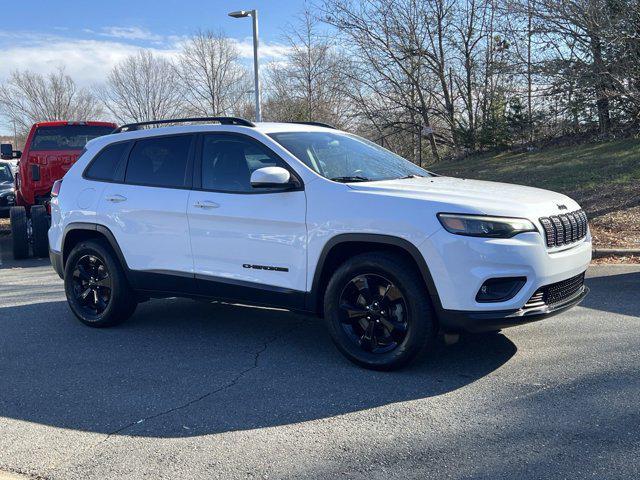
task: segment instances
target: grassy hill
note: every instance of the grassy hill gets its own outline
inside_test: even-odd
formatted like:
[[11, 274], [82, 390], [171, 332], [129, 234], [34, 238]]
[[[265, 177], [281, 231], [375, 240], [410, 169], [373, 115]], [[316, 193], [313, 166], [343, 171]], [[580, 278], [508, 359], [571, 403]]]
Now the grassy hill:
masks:
[[597, 246], [611, 246], [640, 248], [640, 139], [627, 139], [623, 140], [565, 147], [549, 148], [535, 152], [487, 154], [468, 157], [461, 160], [442, 162], [430, 168], [436, 173], [460, 177], [506, 182], [539, 187], [565, 193], [578, 201], [588, 213]]

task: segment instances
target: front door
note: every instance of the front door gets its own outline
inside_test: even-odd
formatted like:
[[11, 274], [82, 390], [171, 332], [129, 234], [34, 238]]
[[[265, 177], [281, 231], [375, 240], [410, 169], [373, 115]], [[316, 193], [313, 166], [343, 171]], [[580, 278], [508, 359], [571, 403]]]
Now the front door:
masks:
[[188, 215], [195, 274], [203, 291], [211, 295], [266, 304], [279, 304], [289, 298], [295, 303], [303, 298], [306, 287], [306, 199], [304, 190], [254, 189], [250, 183], [251, 173], [259, 168], [270, 166], [289, 168], [284, 161], [259, 142], [245, 135], [226, 133], [203, 134], [195, 167], [194, 187], [188, 201]]

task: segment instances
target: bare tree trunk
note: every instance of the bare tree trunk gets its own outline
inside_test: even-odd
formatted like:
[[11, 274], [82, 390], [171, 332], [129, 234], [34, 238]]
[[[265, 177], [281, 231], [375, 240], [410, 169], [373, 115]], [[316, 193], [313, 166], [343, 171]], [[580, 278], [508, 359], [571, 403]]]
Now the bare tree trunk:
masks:
[[603, 60], [602, 49], [602, 42], [600, 36], [596, 34], [591, 34], [591, 48], [594, 61], [595, 77], [596, 103], [597, 108], [599, 125], [601, 133], [608, 133], [611, 129], [610, 106], [607, 89], [606, 72], [606, 68]]

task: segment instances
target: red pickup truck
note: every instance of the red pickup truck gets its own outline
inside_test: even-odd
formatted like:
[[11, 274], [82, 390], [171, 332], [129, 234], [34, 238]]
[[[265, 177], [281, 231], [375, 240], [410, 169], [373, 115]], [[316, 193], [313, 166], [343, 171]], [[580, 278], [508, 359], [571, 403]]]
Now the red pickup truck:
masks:
[[[112, 132], [116, 127], [115, 123], [88, 121], [80, 122], [54, 121], [56, 122], [40, 122], [33, 125], [27, 138], [23, 152], [12, 151], [10, 157], [20, 159], [15, 181], [16, 199], [16, 206], [11, 208], [10, 214], [13, 239], [13, 254], [16, 259], [28, 257], [30, 244], [35, 257], [48, 257], [49, 202], [51, 197], [51, 190], [55, 181], [61, 179], [82, 153], [85, 145], [89, 140]], [[4, 159], [10, 156], [6, 144], [2, 150]]]

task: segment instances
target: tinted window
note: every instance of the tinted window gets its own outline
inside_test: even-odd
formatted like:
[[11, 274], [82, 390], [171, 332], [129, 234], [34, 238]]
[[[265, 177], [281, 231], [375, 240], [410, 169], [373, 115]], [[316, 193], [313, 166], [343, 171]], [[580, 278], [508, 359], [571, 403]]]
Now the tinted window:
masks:
[[9, 183], [13, 183], [13, 176], [12, 174], [10, 165], [7, 163], [0, 163], [0, 184]]
[[250, 180], [251, 174], [257, 169], [270, 166], [279, 166], [285, 168], [284, 162], [258, 143], [249, 140], [238, 136], [220, 134], [216, 135], [208, 135], [204, 137], [202, 156], [202, 188], [206, 189], [236, 192], [243, 192], [256, 191], [251, 187]]
[[123, 156], [129, 145], [129, 142], [121, 142], [109, 146], [102, 150], [91, 163], [86, 173], [87, 178], [98, 180], [114, 180], [119, 166], [120, 166]]
[[39, 127], [36, 131], [29, 148], [32, 151], [74, 150], [82, 150], [88, 141], [103, 135], [110, 134], [114, 128], [110, 126], [68, 125], [67, 126], [49, 127]]
[[129, 183], [169, 187], [181, 187], [185, 186], [188, 155], [192, 136], [188, 135], [176, 136], [144, 139], [136, 142], [130, 154], [125, 177], [125, 181]]

